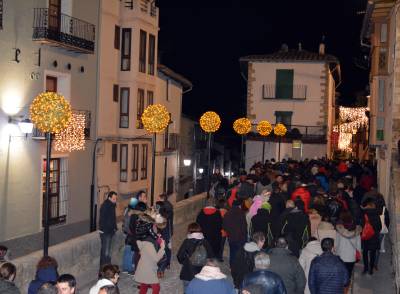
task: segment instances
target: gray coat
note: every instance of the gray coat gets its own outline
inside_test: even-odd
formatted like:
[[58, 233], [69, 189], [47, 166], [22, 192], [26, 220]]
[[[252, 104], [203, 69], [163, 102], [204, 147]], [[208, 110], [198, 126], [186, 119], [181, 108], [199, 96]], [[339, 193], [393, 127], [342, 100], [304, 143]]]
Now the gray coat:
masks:
[[286, 288], [288, 294], [303, 294], [305, 289], [306, 283], [306, 279], [304, 271], [301, 266], [298, 260], [288, 249], [278, 248], [272, 248], [269, 253], [271, 262], [269, 270], [279, 275], [282, 279]]
[[7, 280], [1, 279], [0, 280], [0, 293], [5, 294], [20, 294], [20, 292], [18, 288], [16, 287], [14, 283]]

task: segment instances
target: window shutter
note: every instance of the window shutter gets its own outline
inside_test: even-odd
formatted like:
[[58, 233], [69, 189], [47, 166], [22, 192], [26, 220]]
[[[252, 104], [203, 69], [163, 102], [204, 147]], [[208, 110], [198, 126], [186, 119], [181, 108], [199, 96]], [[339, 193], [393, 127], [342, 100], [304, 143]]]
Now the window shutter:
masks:
[[120, 28], [119, 26], [115, 26], [115, 30], [114, 43], [114, 48], [118, 50], [120, 49]]
[[112, 162], [117, 162], [118, 160], [118, 144], [112, 144]]
[[119, 86], [118, 84], [114, 84], [113, 87], [113, 100], [114, 102], [118, 102], [119, 100]]
[[282, 99], [292, 99], [293, 97], [293, 87], [294, 71], [290, 69], [280, 69], [276, 70], [276, 89], [275, 94], [276, 92], [275, 98]]

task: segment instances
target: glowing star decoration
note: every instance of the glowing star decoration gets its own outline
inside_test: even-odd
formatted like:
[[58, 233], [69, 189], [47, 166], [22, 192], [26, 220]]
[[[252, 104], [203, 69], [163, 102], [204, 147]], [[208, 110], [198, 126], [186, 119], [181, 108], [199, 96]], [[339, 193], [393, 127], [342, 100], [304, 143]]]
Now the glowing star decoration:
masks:
[[144, 127], [148, 132], [153, 133], [161, 133], [167, 128], [170, 121], [170, 115], [167, 109], [164, 105], [158, 104], [152, 104], [154, 105], [149, 105], [144, 111], [141, 117], [142, 122]]
[[274, 134], [277, 136], [285, 136], [285, 135], [287, 131], [286, 127], [281, 123], [279, 123], [275, 125], [274, 130]]
[[236, 120], [235, 120], [233, 124], [233, 128], [237, 134], [242, 135], [244, 135], [250, 132], [251, 130], [252, 125], [250, 120], [246, 118], [240, 118]]
[[207, 111], [201, 116], [200, 121], [200, 125], [203, 130], [208, 133], [212, 133], [217, 131], [220, 127], [221, 123], [221, 120], [219, 116], [216, 112], [211, 111]]
[[43, 92], [35, 98], [30, 106], [30, 119], [34, 124], [41, 132], [58, 133], [66, 128], [72, 116], [71, 105], [63, 96], [53, 92]]
[[85, 114], [77, 113], [73, 113], [72, 117], [69, 124], [64, 130], [60, 132], [55, 134], [55, 138], [54, 145], [56, 151], [64, 152], [68, 152], [80, 150], [85, 150], [85, 134], [84, 129], [85, 131], [86, 118]]
[[264, 120], [265, 121], [260, 121], [257, 126], [257, 132], [262, 136], [267, 136], [271, 133], [272, 129], [272, 127], [270, 123], [268, 121]]

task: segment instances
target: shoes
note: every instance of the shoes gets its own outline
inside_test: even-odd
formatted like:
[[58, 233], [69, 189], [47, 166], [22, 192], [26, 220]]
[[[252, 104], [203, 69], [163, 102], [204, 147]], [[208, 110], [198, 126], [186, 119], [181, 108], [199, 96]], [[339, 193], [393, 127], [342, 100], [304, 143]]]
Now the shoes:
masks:
[[133, 271], [125, 273], [130, 276], [134, 276], [135, 275], [135, 271]]

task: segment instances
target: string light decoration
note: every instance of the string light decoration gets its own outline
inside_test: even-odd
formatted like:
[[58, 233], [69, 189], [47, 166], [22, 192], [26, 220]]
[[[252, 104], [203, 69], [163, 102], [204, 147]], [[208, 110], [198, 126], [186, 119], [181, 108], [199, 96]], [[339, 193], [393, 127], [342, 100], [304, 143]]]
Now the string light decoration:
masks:
[[287, 131], [286, 126], [281, 123], [279, 123], [275, 125], [274, 130], [274, 134], [277, 136], [283, 136], [281, 137], [285, 136], [285, 135]]
[[142, 122], [144, 127], [148, 132], [153, 133], [158, 133], [162, 132], [167, 128], [170, 121], [170, 115], [167, 109], [164, 105], [158, 104], [152, 104], [154, 105], [149, 105], [144, 111], [141, 117]]
[[247, 118], [240, 118], [236, 120], [235, 120], [233, 124], [233, 128], [236, 133], [240, 135], [244, 135], [250, 132], [251, 130], [252, 125], [250, 120]]
[[267, 136], [271, 133], [272, 129], [272, 126], [268, 121], [264, 120], [265, 121], [260, 121], [257, 126], [257, 132], [262, 136]]
[[338, 146], [339, 150], [340, 150], [348, 152], [352, 152], [352, 148], [350, 147], [352, 139], [352, 134], [350, 133], [346, 133], [340, 132], [339, 135], [339, 139]]
[[41, 132], [58, 133], [67, 127], [72, 116], [71, 106], [69, 102], [61, 95], [57, 93], [53, 92], [43, 92], [35, 98], [30, 106], [30, 119], [34, 124]]
[[63, 152], [68, 152], [80, 150], [85, 150], [85, 134], [84, 129], [85, 131], [86, 118], [85, 114], [79, 113], [73, 113], [70, 121], [68, 125], [65, 129], [60, 132], [55, 134], [55, 138], [54, 145], [56, 151]]
[[200, 125], [203, 130], [208, 133], [212, 133], [217, 131], [220, 127], [221, 123], [221, 120], [219, 116], [216, 112], [210, 111], [206, 111], [201, 117], [199, 121], [200, 121]]

